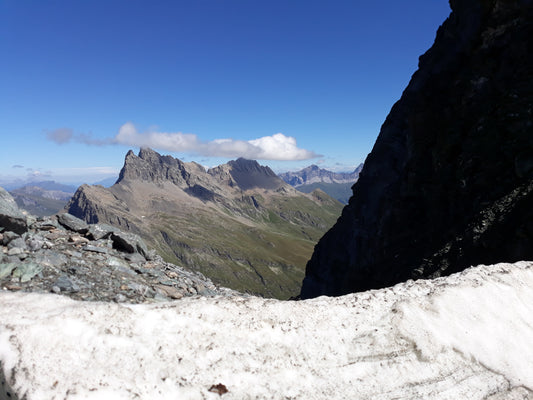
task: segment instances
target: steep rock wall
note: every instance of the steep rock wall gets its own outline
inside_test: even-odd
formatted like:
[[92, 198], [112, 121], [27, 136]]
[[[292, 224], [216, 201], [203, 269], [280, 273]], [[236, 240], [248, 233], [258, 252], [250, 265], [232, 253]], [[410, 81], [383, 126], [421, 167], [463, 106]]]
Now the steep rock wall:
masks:
[[393, 107], [365, 164], [349, 204], [336, 224], [319, 242], [307, 266], [301, 294], [304, 299], [324, 294], [334, 295], [387, 286], [410, 278], [431, 277], [450, 274], [476, 264], [533, 259], [533, 44], [533, 2], [529, 0], [490, 1], [464, 0], [450, 2], [452, 13], [438, 31], [434, 46], [419, 59], [419, 68], [400, 99]]

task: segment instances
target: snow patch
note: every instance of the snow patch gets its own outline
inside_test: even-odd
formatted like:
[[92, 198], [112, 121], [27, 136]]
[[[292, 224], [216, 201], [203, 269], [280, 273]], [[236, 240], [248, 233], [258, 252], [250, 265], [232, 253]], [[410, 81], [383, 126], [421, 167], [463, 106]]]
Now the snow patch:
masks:
[[[489, 270], [478, 271], [481, 280], [463, 281], [452, 287], [438, 285], [428, 301], [422, 302], [418, 299], [409, 301], [399, 306], [402, 313], [400, 332], [415, 342], [417, 347], [427, 359], [432, 360], [439, 352], [454, 351], [462, 353], [465, 358], [469, 358], [504, 376], [515, 386], [524, 386], [533, 391], [533, 275], [530, 268], [519, 268], [509, 271], [500, 267], [498, 275]], [[526, 262], [518, 264], [522, 266], [527, 266]]]
[[[412, 281], [389, 288], [334, 298], [323, 297], [299, 302], [286, 302], [256, 298], [188, 298], [174, 302], [146, 305], [77, 302], [61, 296], [14, 293], [0, 293], [0, 360], [7, 387], [2, 384], [0, 400], [7, 399], [7, 390], [11, 391], [11, 399], [177, 399], [339, 399], [461, 399], [532, 398], [533, 342], [531, 321], [533, 313], [533, 262], [476, 267], [457, 275], [432, 281]], [[220, 395], [208, 389], [223, 384], [229, 392]]]

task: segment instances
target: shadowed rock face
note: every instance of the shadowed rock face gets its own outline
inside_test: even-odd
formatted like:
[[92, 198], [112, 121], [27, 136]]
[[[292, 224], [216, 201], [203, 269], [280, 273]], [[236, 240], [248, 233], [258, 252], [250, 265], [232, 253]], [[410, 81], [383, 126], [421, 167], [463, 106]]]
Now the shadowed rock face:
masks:
[[387, 286], [411, 278], [446, 275], [476, 264], [533, 259], [533, 57], [533, 4], [532, 0], [512, 1], [469, 1], [451, 1], [452, 13], [440, 29], [432, 48], [420, 58], [419, 69], [385, 121], [374, 147], [354, 188], [354, 194], [336, 225], [322, 238], [307, 266], [301, 294], [304, 299], [324, 294], [335, 295]]
[[267, 166], [261, 166], [256, 160], [249, 160], [242, 158], [238, 158], [237, 160], [228, 162], [228, 164], [231, 168], [231, 175], [241, 190], [246, 190], [258, 187], [274, 190], [282, 186], [282, 180]]

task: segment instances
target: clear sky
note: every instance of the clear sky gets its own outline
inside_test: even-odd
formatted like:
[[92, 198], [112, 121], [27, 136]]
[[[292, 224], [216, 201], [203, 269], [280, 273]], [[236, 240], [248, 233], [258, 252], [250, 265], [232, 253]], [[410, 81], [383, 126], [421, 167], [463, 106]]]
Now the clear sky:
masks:
[[418, 58], [432, 45], [437, 28], [451, 12], [447, 0], [373, 1], [347, 0], [197, 0], [180, 1], [92, 0], [0, 0], [0, 184], [15, 179], [52, 179], [67, 183], [93, 182], [119, 173], [127, 150], [147, 145], [162, 153], [211, 167], [240, 156], [257, 159], [277, 172], [299, 169], [312, 164], [339, 171], [353, 170], [369, 154], [384, 119], [417, 68]]

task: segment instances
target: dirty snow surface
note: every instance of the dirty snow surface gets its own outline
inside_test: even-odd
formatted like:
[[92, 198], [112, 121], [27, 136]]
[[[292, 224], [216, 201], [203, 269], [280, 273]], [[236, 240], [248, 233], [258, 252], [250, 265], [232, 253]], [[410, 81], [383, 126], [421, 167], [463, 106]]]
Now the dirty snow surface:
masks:
[[285, 302], [251, 297], [219, 298], [192, 298], [166, 303], [146, 305], [77, 302], [62, 296], [0, 292], [0, 323], [1, 399], [330, 399], [533, 399], [533, 262], [476, 267], [450, 277], [433, 280], [410, 281], [390, 288], [333, 298], [324, 297], [300, 302]]

